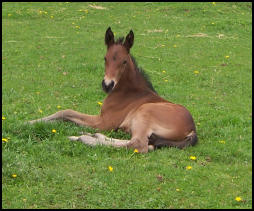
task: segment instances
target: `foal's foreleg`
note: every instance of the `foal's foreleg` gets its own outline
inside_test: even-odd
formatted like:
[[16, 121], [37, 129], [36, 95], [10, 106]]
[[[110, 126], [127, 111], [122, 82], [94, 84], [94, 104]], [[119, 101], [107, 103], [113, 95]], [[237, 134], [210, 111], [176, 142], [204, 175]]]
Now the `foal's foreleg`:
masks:
[[89, 115], [85, 114], [69, 109], [65, 110], [64, 110], [56, 112], [56, 113], [49, 116], [43, 118], [30, 121], [28, 122], [31, 124], [38, 122], [45, 122], [57, 120], [68, 121], [70, 121], [79, 125], [84, 126], [89, 126], [91, 127], [100, 129], [100, 125], [103, 125], [101, 117], [97, 115]]
[[133, 138], [130, 140], [122, 140], [111, 138], [109, 138], [102, 134], [98, 133], [94, 134], [95, 135], [88, 134], [80, 136], [73, 136], [67, 137], [72, 141], [80, 141], [85, 144], [92, 146], [100, 145], [104, 145], [116, 147], [118, 148], [121, 147], [136, 149], [138, 149], [139, 152], [144, 153], [148, 152], [148, 150], [153, 152], [154, 148], [152, 145], [147, 146], [147, 148], [142, 146], [144, 145], [142, 144], [141, 143], [142, 147], [140, 147], [139, 140], [135, 138]]
[[100, 145], [104, 145], [116, 147], [128, 147], [128, 145], [130, 141], [126, 140], [122, 140], [111, 138], [109, 138], [104, 135], [99, 133], [95, 133], [94, 135], [88, 134], [80, 136], [73, 136], [67, 137], [72, 141], [80, 141], [85, 144], [92, 146]]

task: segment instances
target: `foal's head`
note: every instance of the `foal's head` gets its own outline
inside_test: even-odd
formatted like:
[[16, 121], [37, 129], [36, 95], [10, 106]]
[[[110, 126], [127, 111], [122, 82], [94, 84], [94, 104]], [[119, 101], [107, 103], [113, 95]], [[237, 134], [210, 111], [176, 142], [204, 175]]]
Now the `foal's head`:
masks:
[[131, 58], [129, 52], [131, 47], [132, 47], [134, 40], [134, 35], [132, 29], [126, 37], [124, 43], [123, 42], [123, 38], [121, 38], [115, 42], [113, 32], [112, 32], [110, 27], [109, 27], [106, 32], [105, 37], [105, 43], [107, 46], [107, 52], [104, 58], [105, 60], [105, 75], [103, 80], [102, 83], [103, 90], [108, 93], [109, 92], [114, 88], [119, 81], [123, 73], [126, 69], [126, 68], [131, 61]]

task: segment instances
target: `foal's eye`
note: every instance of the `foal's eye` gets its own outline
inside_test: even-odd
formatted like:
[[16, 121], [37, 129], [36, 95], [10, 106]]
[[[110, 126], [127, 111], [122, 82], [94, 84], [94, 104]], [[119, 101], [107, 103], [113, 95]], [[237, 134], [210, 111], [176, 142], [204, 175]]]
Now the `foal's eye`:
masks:
[[124, 59], [123, 64], [126, 64], [128, 62], [125, 60]]

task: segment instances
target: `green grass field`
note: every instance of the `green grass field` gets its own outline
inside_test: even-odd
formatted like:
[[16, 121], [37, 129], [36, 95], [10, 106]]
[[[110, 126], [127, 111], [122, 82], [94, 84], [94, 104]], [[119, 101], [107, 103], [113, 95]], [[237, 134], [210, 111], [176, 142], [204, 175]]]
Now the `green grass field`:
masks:
[[[2, 177], [2, 208], [184, 208], [252, 208], [252, 46], [252, 3], [77, 3], [2, 3]], [[106, 95], [101, 88], [101, 81], [104, 75], [104, 57], [106, 50], [104, 43], [105, 31], [110, 25], [116, 37], [125, 36], [132, 29], [135, 35], [134, 45], [131, 52], [140, 66], [149, 74], [154, 87], [159, 95], [172, 102], [182, 104], [190, 110], [196, 123], [199, 142], [196, 146], [181, 150], [173, 148], [165, 148], [146, 154], [134, 154], [132, 150], [118, 149], [103, 146], [91, 147], [78, 143], [70, 142], [66, 136], [77, 135], [82, 131], [97, 132], [92, 129], [79, 127], [67, 122], [43, 123], [32, 125], [25, 125], [26, 121], [49, 115], [59, 110], [68, 108], [90, 114], [99, 114], [100, 108], [98, 102], [102, 102]], [[130, 138], [130, 135], [122, 132], [103, 131], [107, 136], [119, 138]], [[197, 160], [191, 160], [189, 156], [195, 156]], [[109, 165], [114, 169], [109, 171]]]

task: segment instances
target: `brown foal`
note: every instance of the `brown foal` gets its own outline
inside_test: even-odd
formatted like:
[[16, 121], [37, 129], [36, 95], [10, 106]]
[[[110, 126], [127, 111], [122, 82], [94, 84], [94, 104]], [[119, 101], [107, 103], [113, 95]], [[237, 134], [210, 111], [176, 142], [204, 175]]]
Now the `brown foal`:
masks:
[[99, 133], [93, 135], [89, 134], [78, 136], [72, 136], [68, 138], [73, 141], [79, 141], [92, 146], [97, 144], [108, 145], [116, 147], [124, 147], [136, 149], [140, 152], [145, 153], [157, 147], [168, 146], [173, 147], [182, 148], [196, 144], [197, 140], [195, 125], [192, 117], [189, 111], [182, 105], [172, 103], [162, 98], [156, 93], [148, 79], [145, 76], [142, 70], [138, 68], [133, 57], [129, 53], [134, 41], [134, 35], [131, 30], [125, 39], [120, 38], [115, 42], [113, 33], [110, 27], [106, 30], [105, 39], [105, 43], [107, 46], [107, 52], [105, 56], [105, 75], [102, 84], [102, 88], [108, 95], [105, 99], [101, 109], [100, 115], [91, 115], [85, 114], [69, 109], [60, 111], [54, 114], [41, 119], [30, 121], [32, 123], [43, 121], [61, 120], [70, 121], [82, 126], [87, 126], [103, 130], [121, 129], [132, 134], [131, 140], [121, 140], [109, 138]]

